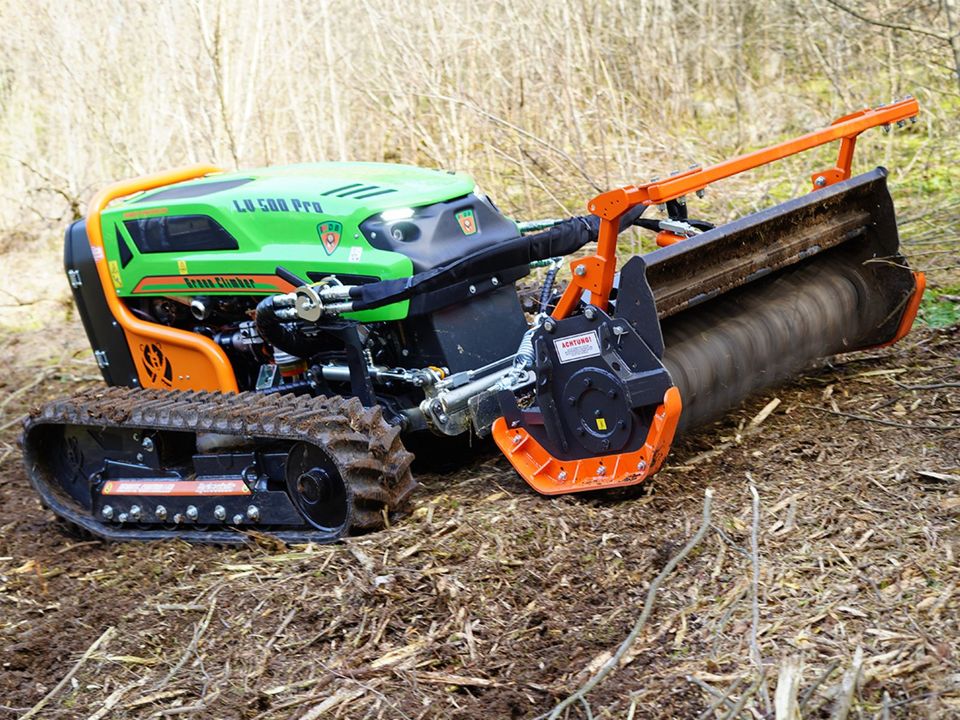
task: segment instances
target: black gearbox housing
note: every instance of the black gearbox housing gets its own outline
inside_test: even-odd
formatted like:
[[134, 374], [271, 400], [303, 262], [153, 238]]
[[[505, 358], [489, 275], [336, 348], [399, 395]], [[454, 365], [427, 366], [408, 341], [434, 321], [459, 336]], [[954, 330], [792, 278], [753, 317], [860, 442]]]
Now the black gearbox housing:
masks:
[[635, 452], [644, 444], [656, 409], [673, 383], [662, 362], [663, 342], [652, 293], [645, 278], [645, 266], [641, 257], [635, 257], [625, 265], [620, 277], [618, 298], [613, 317], [591, 304], [584, 307], [582, 313], [559, 321], [547, 321], [534, 334], [536, 385], [535, 406], [520, 410], [512, 393], [500, 393], [501, 408], [509, 428], [522, 427], [556, 459], [568, 461], [607, 454]]

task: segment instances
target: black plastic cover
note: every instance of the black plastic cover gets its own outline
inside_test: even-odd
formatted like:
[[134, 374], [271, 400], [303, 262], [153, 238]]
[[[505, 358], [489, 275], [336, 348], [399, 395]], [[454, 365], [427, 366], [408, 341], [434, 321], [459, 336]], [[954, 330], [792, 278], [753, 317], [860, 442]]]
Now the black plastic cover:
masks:
[[101, 363], [101, 372], [107, 384], [132, 387], [139, 386], [138, 375], [124, 334], [109, 309], [95, 264], [86, 231], [85, 219], [70, 224], [65, 234], [64, 265], [69, 277], [72, 270], [71, 286], [78, 312], [93, 350], [102, 353], [101, 357], [107, 364]]
[[471, 301], [453, 305], [426, 315], [409, 318], [402, 323], [408, 355], [404, 357], [404, 364], [410, 366], [434, 365], [447, 367], [453, 373], [478, 368], [515, 353], [528, 326], [515, 290], [511, 285], [488, 293]]
[[485, 199], [472, 193], [459, 198], [413, 209], [412, 217], [386, 221], [378, 214], [364, 221], [360, 226], [361, 231], [373, 247], [402, 254], [411, 259], [415, 273], [431, 269], [485, 248], [516, 237], [518, 232], [515, 224], [503, 216]]

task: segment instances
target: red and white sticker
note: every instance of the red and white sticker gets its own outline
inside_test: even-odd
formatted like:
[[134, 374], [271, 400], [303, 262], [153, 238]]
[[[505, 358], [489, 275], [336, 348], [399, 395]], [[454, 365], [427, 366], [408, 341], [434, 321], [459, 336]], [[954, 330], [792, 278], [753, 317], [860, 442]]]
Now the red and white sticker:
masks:
[[250, 490], [242, 480], [218, 480], [216, 481], [173, 481], [169, 482], [155, 481], [108, 481], [101, 490], [101, 495], [122, 496], [210, 496], [233, 495], [250, 495]]
[[596, 331], [591, 331], [586, 333], [565, 337], [554, 340], [557, 353], [561, 364], [601, 355], [600, 345]]

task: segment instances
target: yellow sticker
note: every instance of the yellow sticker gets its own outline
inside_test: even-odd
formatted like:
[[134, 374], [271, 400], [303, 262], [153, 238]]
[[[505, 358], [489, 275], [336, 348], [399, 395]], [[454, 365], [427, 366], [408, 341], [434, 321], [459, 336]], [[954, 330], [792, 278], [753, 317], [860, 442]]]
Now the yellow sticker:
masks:
[[179, 274], [184, 275], [188, 274], [187, 262], [181, 259], [176, 262], [178, 266]]
[[108, 262], [108, 266], [112, 281], [115, 287], [118, 288], [122, 287], [122, 281], [117, 261], [113, 260]]
[[596, 422], [598, 430], [606, 430], [607, 428], [606, 422], [604, 418], [597, 418]]

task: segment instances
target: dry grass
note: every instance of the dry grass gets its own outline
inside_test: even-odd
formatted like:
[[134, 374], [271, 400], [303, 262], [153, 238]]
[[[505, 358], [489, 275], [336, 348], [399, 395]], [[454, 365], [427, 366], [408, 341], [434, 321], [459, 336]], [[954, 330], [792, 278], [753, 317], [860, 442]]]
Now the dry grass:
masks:
[[[866, 25], [823, 0], [807, 3], [715, 0], [576, 3], [524, 0], [491, 3], [406, 0], [291, 2], [196, 0], [135, 3], [112, 0], [73, 3], [0, 1], [0, 246], [7, 275], [18, 279], [0, 288], [0, 326], [19, 331], [61, 316], [69, 294], [55, 259], [65, 223], [79, 214], [96, 189], [116, 179], [196, 161], [215, 162], [226, 168], [325, 159], [388, 160], [470, 171], [506, 211], [521, 218], [581, 213], [595, 191], [710, 162], [818, 127], [851, 110], [913, 93], [924, 108], [919, 123], [902, 132], [867, 134], [858, 146], [857, 168], [887, 165], [899, 206], [935, 226], [960, 185], [960, 105], [946, 47], [927, 38]], [[719, 221], [807, 191], [810, 171], [828, 163], [826, 149], [724, 182], [691, 208], [703, 217]], [[861, 5], [889, 20], [945, 30], [946, 17], [939, 4], [883, 0]], [[958, 265], [955, 255], [929, 258], [931, 267]], [[934, 277], [934, 282], [952, 290], [958, 279]], [[624, 239], [627, 250], [640, 248], [637, 236]]]
[[[635, 622], [650, 582], [698, 526], [704, 488], [715, 488], [713, 531], [665, 582], [651, 619], [614, 674], [587, 696], [595, 717], [796, 717], [955, 717], [960, 715], [957, 570], [960, 457], [957, 331], [921, 331], [896, 348], [845, 360], [775, 394], [782, 401], [761, 424], [749, 425], [774, 396], [757, 398], [722, 422], [682, 441], [650, 494], [630, 499], [537, 498], [492, 451], [436, 450], [436, 456], [461, 453], [459, 472], [424, 468], [416, 512], [389, 531], [333, 547], [217, 549], [181, 545], [109, 545], [65, 537], [28, 491], [15, 444], [17, 418], [29, 405], [98, 380], [56, 260], [63, 224], [108, 180], [191, 161], [215, 161], [227, 167], [321, 159], [395, 160], [471, 171], [507, 211], [524, 217], [579, 212], [594, 190], [708, 162], [820, 125], [849, 110], [909, 93], [919, 96], [925, 114], [908, 132], [864, 136], [857, 167], [890, 166], [908, 252], [945, 293], [957, 287], [958, 98], [944, 49], [903, 33], [866, 26], [824, 2], [493, 2], [158, 2], [0, 3], [0, 256], [7, 281], [0, 290], [0, 565], [0, 717], [17, 717], [50, 696], [35, 718], [532, 717], [547, 711], [607, 661]], [[724, 183], [697, 208], [714, 220], [800, 193], [823, 159], [810, 156]], [[867, 8], [890, 20], [941, 27], [939, 4], [880, 0]], [[756, 526], [750, 478], [758, 493]]]
[[[698, 526], [704, 487], [715, 488], [713, 531], [663, 584], [651, 620], [613, 674], [588, 695], [594, 717], [757, 717], [766, 715], [762, 689], [773, 700], [785, 669], [804, 718], [831, 717], [849, 688], [852, 717], [955, 717], [960, 711], [960, 682], [956, 653], [960, 607], [957, 514], [960, 510], [959, 335], [954, 331], [921, 331], [896, 348], [847, 359], [775, 394], [782, 402], [758, 427], [749, 425], [772, 397], [759, 397], [718, 424], [680, 442], [650, 494], [627, 499], [535, 497], [491, 450], [463, 452], [459, 473], [420, 467], [422, 485], [413, 514], [387, 531], [334, 547], [219, 549], [178, 544], [112, 545], [65, 537], [28, 491], [9, 427], [0, 433], [0, 601], [4, 605], [0, 716], [16, 717], [35, 704], [82, 661], [40, 716], [65, 718], [200, 717], [277, 718], [532, 717], [547, 711], [608, 660], [637, 618], [651, 580]], [[76, 362], [59, 367], [28, 396], [7, 394], [4, 424], [33, 403], [68, 390], [93, 369]], [[759, 493], [756, 625], [752, 619], [751, 478]], [[762, 675], [751, 657], [751, 628], [755, 628]], [[19, 369], [7, 385], [8, 393], [32, 376]], [[860, 647], [864, 660], [856, 678], [848, 672]], [[95, 651], [83, 654], [112, 627]]]

